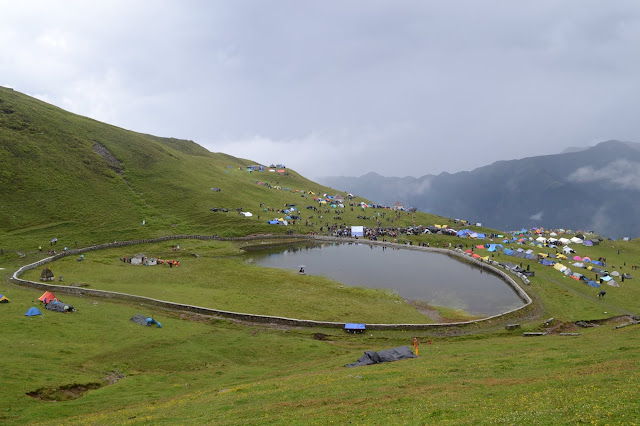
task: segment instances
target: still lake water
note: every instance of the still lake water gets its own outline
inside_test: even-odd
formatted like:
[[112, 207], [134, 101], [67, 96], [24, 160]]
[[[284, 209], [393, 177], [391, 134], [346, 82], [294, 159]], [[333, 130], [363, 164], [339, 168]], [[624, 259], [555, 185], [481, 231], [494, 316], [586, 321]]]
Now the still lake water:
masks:
[[252, 247], [247, 250], [247, 260], [261, 266], [298, 270], [301, 265], [305, 265], [305, 272], [310, 275], [324, 276], [350, 286], [386, 289], [390, 289], [403, 298], [425, 301], [432, 305], [445, 306], [463, 310], [474, 315], [493, 315], [522, 306], [523, 302], [511, 288], [499, 277], [464, 262], [458, 261], [444, 254], [401, 249], [363, 244], [333, 243], [297, 243], [287, 245], [269, 246], [268, 248]]

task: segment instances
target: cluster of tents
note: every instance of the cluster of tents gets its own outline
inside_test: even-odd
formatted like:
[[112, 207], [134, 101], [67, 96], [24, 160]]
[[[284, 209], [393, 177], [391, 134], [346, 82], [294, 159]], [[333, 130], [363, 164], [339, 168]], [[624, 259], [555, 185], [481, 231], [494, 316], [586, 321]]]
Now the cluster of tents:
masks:
[[459, 237], [464, 238], [481, 239], [485, 239], [487, 234], [476, 232], [468, 229], [465, 229], [457, 231], [456, 235]]
[[[74, 306], [63, 302], [56, 298], [56, 296], [51, 292], [47, 291], [37, 299], [43, 302], [45, 308], [52, 311], [56, 312], [65, 313], [74, 312], [75, 310]], [[35, 307], [30, 307], [25, 314], [25, 316], [36, 316], [42, 314], [40, 310]]]
[[[279, 218], [275, 218], [267, 221], [268, 224], [275, 225], [288, 225], [289, 221], [299, 219], [299, 216], [295, 215], [298, 211], [295, 206], [290, 206], [282, 212], [287, 216]], [[263, 211], [267, 211], [266, 207]]]
[[262, 172], [264, 171], [273, 172], [281, 174], [285, 174], [286, 172], [286, 168], [283, 164], [279, 164], [277, 165], [272, 165], [268, 168], [262, 165], [253, 165], [247, 166], [246, 171], [249, 172], [258, 171]]
[[[476, 245], [475, 248], [466, 250], [466, 253], [475, 258], [485, 260], [489, 260], [489, 255], [483, 256], [476, 253], [473, 249], [487, 250], [489, 252], [495, 252], [499, 250], [505, 255], [525, 259], [536, 261], [544, 266], [550, 266], [567, 276], [579, 281], [583, 281], [588, 285], [592, 287], [600, 287], [600, 284], [605, 283], [614, 287], [620, 287], [614, 277], [619, 277], [623, 280], [632, 278], [629, 273], [621, 274], [617, 271], [613, 271], [610, 275], [607, 270], [600, 268], [606, 266], [603, 260], [592, 260], [589, 256], [581, 257], [576, 254], [572, 259], [577, 262], [572, 264], [573, 270], [569, 267], [562, 264], [561, 261], [565, 260], [570, 261], [567, 254], [576, 252], [568, 246], [564, 246], [563, 250], [565, 254], [559, 253], [552, 254], [546, 253], [535, 253], [533, 249], [516, 248], [516, 249], [504, 248], [502, 244], [485, 244], [483, 245]], [[501, 263], [501, 265], [507, 269], [526, 275], [533, 276], [533, 271], [526, 271], [514, 264], [510, 263]], [[585, 269], [596, 274], [596, 279], [590, 279], [580, 272], [576, 272], [576, 268]], [[516, 238], [517, 244], [524, 244], [525, 240]], [[529, 244], [537, 246], [543, 242], [536, 241]], [[504, 242], [512, 242], [511, 240], [505, 239]], [[575, 243], [573, 239], [568, 241]]]
[[52, 292], [47, 291], [37, 299], [44, 303], [45, 308], [52, 311], [64, 313], [76, 311], [75, 310], [74, 306], [62, 302], [58, 299], [56, 297]]
[[[46, 309], [56, 312], [66, 313], [75, 311], [75, 306], [61, 302], [52, 292], [46, 291], [43, 295], [38, 298], [38, 300], [42, 301]], [[140, 314], [137, 314], [129, 320], [138, 324], [148, 326], [155, 325], [159, 328], [162, 328], [162, 324], [151, 317]], [[36, 307], [31, 307], [26, 311], [25, 316], [33, 316], [42, 315], [42, 312]], [[10, 302], [7, 298], [0, 294], [0, 302]]]
[[287, 226], [288, 224], [288, 220], [284, 218], [274, 218], [276, 219], [268, 220], [267, 222], [268, 224], [273, 225], [280, 225]]

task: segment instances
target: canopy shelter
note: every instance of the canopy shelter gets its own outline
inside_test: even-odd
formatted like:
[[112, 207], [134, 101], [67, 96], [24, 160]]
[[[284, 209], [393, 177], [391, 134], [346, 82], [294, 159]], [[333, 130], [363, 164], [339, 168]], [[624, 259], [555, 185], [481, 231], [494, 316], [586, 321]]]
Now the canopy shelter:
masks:
[[345, 323], [345, 325], [344, 329], [346, 332], [353, 333], [361, 333], [365, 331], [366, 330], [366, 326], [365, 324], [357, 323]]

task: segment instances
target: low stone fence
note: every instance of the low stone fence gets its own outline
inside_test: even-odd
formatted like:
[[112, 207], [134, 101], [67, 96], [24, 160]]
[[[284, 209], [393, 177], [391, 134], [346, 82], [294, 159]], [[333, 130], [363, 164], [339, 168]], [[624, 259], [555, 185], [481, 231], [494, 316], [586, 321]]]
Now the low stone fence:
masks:
[[344, 328], [345, 322], [316, 321], [273, 316], [234, 312], [178, 303], [124, 293], [70, 286], [65, 286], [25, 280], [19, 278], [25, 271], [41, 267], [45, 264], [64, 257], [102, 249], [173, 240], [196, 239], [206, 240], [239, 241], [285, 239], [292, 239], [340, 242], [350, 242], [366, 244], [387, 245], [407, 249], [442, 253], [471, 263], [501, 277], [510, 287], [514, 289], [525, 304], [518, 308], [499, 314], [476, 320], [451, 323], [423, 324], [366, 324], [367, 329], [374, 330], [417, 330], [466, 327], [490, 321], [499, 318], [511, 316], [532, 304], [532, 300], [513, 279], [504, 272], [488, 264], [466, 256], [453, 250], [416, 246], [410, 246], [401, 244], [348, 238], [341, 238], [301, 235], [259, 235], [235, 238], [227, 237], [192, 235], [176, 235], [149, 239], [108, 243], [79, 249], [73, 249], [21, 267], [12, 276], [12, 281], [19, 285], [43, 290], [80, 296], [96, 297], [138, 303], [175, 311], [222, 317], [259, 323], [269, 323], [302, 327], [313, 327]]

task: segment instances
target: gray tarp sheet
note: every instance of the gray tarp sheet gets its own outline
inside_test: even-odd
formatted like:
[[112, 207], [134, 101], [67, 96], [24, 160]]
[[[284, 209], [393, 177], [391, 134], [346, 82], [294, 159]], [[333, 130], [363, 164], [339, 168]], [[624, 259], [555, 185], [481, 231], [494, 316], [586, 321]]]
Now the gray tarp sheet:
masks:
[[138, 324], [146, 326], [148, 325], [146, 321], [146, 320], [148, 317], [148, 316], [140, 314], [137, 314], [129, 320]]
[[[75, 310], [73, 306], [60, 301], [51, 301], [45, 305], [45, 308], [52, 311], [65, 313], [63, 312], [71, 312]], [[64, 310], [65, 306], [68, 306], [69, 310]]]
[[373, 351], [365, 351], [364, 355], [359, 358], [357, 362], [345, 365], [345, 367], [352, 367], [368, 365], [386, 362], [391, 362], [411, 358], [417, 358], [417, 357], [408, 346], [401, 346], [394, 348], [377, 352]]

